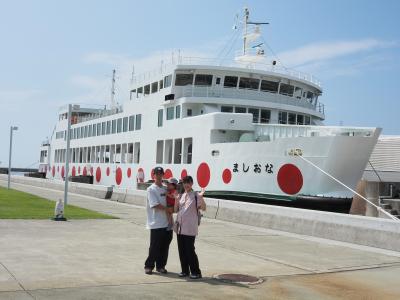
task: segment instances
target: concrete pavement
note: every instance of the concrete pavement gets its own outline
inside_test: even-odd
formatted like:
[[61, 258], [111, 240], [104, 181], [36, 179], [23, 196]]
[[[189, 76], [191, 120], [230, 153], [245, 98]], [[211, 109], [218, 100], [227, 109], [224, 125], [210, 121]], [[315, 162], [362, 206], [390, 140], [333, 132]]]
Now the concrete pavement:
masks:
[[[374, 248], [220, 221], [204, 219], [196, 245], [204, 278], [200, 282], [178, 278], [179, 264], [175, 237], [171, 245], [168, 267], [170, 274], [163, 276], [156, 274], [150, 276], [143, 273], [143, 264], [147, 252], [149, 236], [144, 226], [145, 210], [141, 207], [84, 196], [71, 194], [69, 203], [119, 217], [113, 220], [76, 220], [65, 222], [55, 222], [48, 220], [0, 220], [0, 299], [158, 299], [162, 298], [181, 299], [219, 299], [227, 297], [236, 299], [400, 299], [400, 253]], [[262, 284], [251, 286], [224, 283], [213, 279], [213, 274], [236, 273], [253, 275], [265, 279]], [[62, 192], [12, 183], [15, 188], [54, 200], [62, 196]]]

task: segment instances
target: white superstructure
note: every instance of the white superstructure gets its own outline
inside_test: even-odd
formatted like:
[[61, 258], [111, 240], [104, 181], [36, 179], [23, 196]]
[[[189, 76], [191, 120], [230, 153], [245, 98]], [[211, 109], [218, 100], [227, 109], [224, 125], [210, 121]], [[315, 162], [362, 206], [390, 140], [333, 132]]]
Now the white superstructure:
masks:
[[[249, 22], [246, 9], [243, 50], [232, 65], [203, 59], [175, 57], [170, 65], [162, 64], [159, 69], [135, 77], [132, 81], [130, 99], [120, 106], [113, 105], [110, 109], [86, 108], [75, 105], [72, 114], [70, 168], [69, 176], [94, 175], [94, 184], [109, 185], [135, 189], [138, 182], [145, 182], [151, 179], [151, 170], [157, 165], [163, 166], [166, 171], [165, 177], [180, 178], [186, 174], [193, 175], [196, 189], [204, 186], [209, 194], [242, 194], [272, 198], [293, 199], [300, 195], [326, 197], [353, 197], [350, 192], [293, 154], [300, 154], [353, 189], [362, 175], [380, 132], [378, 128], [323, 127], [324, 107], [319, 98], [322, 93], [322, 86], [314, 77], [282, 68], [273, 61], [268, 63], [260, 44], [251, 47], [249, 42], [255, 40], [261, 24]], [[66, 155], [67, 106], [59, 110], [59, 120], [49, 146], [49, 162], [40, 167], [48, 169], [47, 178], [61, 179], [66, 176], [64, 167]]]

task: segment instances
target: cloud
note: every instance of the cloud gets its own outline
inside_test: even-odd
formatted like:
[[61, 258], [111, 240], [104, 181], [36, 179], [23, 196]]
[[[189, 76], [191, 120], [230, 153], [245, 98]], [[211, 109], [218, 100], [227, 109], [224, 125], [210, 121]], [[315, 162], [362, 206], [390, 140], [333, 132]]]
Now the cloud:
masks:
[[307, 45], [291, 50], [280, 53], [278, 56], [285, 65], [292, 67], [296, 67], [321, 61], [333, 60], [339, 57], [346, 56], [353, 54], [394, 46], [397, 43], [373, 39], [360, 39], [362, 40], [348, 41], [320, 42]]

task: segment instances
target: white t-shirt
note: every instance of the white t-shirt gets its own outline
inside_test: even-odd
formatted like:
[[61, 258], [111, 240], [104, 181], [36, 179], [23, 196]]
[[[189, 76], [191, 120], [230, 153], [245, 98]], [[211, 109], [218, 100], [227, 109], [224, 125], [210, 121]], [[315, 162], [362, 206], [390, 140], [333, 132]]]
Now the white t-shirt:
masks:
[[153, 208], [159, 204], [166, 206], [166, 189], [164, 186], [160, 187], [153, 183], [147, 190], [147, 201], [146, 205], [147, 217], [147, 226], [146, 224], [147, 229], [153, 229], [164, 228], [168, 227], [168, 220], [167, 215], [165, 210]]

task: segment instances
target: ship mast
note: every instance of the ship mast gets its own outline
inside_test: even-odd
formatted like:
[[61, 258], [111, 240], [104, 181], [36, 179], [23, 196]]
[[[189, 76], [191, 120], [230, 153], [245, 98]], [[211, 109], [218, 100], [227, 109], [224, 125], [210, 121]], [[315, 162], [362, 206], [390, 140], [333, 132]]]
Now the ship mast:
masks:
[[115, 77], [116, 71], [114, 68], [113, 70], [112, 82], [111, 89], [111, 107], [112, 109], [116, 107], [115, 98]]
[[[248, 48], [247, 46], [248, 32], [248, 25], [255, 25], [257, 30], [259, 25], [267, 25], [270, 23], [266, 22], [253, 22], [249, 21], [249, 15], [250, 13], [248, 8], [246, 6], [244, 9], [243, 32], [243, 56], [245, 56]], [[250, 41], [252, 40], [250, 37]]]

